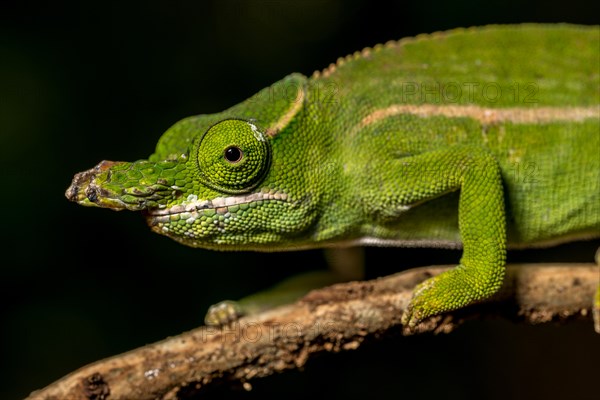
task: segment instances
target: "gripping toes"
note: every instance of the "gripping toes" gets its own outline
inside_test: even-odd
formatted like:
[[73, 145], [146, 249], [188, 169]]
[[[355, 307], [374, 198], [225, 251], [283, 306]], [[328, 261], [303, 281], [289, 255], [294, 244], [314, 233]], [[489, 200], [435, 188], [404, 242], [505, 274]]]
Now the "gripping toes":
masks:
[[241, 318], [244, 314], [241, 308], [237, 302], [229, 300], [225, 300], [213, 305], [209, 308], [205, 317], [205, 324], [208, 326], [225, 326]]
[[432, 288], [435, 284], [434, 278], [430, 278], [417, 286], [414, 291], [410, 302], [404, 312], [401, 321], [404, 326], [408, 326], [409, 328], [413, 328], [421, 321], [429, 315], [427, 315], [427, 310], [433, 308], [427, 305], [427, 296], [423, 297], [422, 294], [425, 293]]
[[402, 317], [402, 324], [413, 329], [417, 324], [426, 318], [445, 312], [455, 310], [487, 298], [494, 294], [500, 287], [502, 283], [502, 274], [492, 279], [486, 279], [471, 273], [460, 265], [459, 267], [428, 279], [416, 287], [411, 300]]

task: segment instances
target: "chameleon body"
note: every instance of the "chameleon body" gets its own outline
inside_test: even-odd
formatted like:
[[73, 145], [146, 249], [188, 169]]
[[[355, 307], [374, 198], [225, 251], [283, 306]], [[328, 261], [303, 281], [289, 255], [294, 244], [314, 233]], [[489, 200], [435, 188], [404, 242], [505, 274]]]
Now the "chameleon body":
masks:
[[66, 196], [82, 205], [143, 211], [151, 228], [184, 244], [208, 249], [274, 251], [320, 247], [368, 245], [463, 247], [463, 254], [459, 266], [418, 286], [402, 321], [412, 327], [424, 318], [471, 304], [491, 296], [503, 282], [506, 248], [541, 246], [600, 236], [600, 101], [599, 28], [567, 25], [521, 25], [460, 29], [392, 42], [353, 54], [308, 78], [294, 73], [241, 103], [217, 114], [193, 116], [178, 122], [163, 135], [150, 159], [131, 162], [104, 162], [75, 176]]

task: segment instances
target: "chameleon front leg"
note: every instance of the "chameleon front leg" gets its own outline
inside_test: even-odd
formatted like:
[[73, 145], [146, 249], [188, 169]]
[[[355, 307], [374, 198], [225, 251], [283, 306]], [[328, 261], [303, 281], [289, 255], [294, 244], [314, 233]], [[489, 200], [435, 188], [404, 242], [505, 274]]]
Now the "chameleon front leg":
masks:
[[502, 180], [499, 165], [492, 155], [484, 149], [471, 146], [456, 146], [456, 147], [388, 161], [388, 171], [403, 172], [399, 178], [385, 180], [378, 191], [387, 195], [377, 203], [378, 207], [399, 209], [410, 207], [453, 191], [460, 190], [458, 216], [459, 230], [463, 246], [463, 254], [459, 265], [454, 269], [425, 281], [416, 288], [411, 301], [402, 318], [402, 323], [412, 328], [425, 318], [445, 312], [457, 309], [487, 298], [496, 292], [502, 284], [505, 271], [506, 243], [506, 229]]

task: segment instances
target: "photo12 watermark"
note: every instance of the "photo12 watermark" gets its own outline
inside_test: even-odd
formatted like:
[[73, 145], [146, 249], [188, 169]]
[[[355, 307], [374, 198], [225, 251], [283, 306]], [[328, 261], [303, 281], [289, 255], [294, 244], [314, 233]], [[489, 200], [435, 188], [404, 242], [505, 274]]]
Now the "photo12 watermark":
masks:
[[[402, 81], [397, 83], [391, 82], [380, 95], [394, 99], [393, 103], [400, 104], [478, 104], [482, 102], [489, 103], [516, 104], [533, 104], [539, 102], [539, 84], [532, 82], [459, 81], [440, 82], [436, 81]], [[306, 101], [318, 105], [334, 105], [344, 102], [341, 98], [342, 92], [339, 81], [330, 80], [324, 81], [316, 79], [304, 82], [296, 81], [284, 81], [278, 82], [260, 91], [250, 98], [250, 102], [273, 102], [284, 101], [288, 103], [293, 103]], [[350, 91], [345, 95], [351, 95]]]
[[304, 336], [308, 336], [312, 337], [321, 335], [331, 331], [335, 322], [318, 322], [312, 325], [307, 326], [296, 322], [281, 323], [273, 322], [266, 324], [257, 322], [247, 321], [242, 322], [237, 321], [229, 325], [220, 327], [212, 326], [204, 326], [201, 332], [200, 339], [203, 343], [215, 340], [225, 343], [240, 342], [251, 343], [255, 343], [263, 341], [272, 342], [277, 338], [296, 338]]
[[399, 87], [395, 86], [392, 90], [398, 90], [400, 103], [433, 104], [471, 104], [483, 101], [491, 103], [538, 103], [539, 86], [534, 82], [523, 82], [501, 83], [492, 81], [488, 82], [461, 82], [457, 81], [443, 82], [416, 82], [408, 81], [400, 83]]
[[254, 102], [262, 102], [266, 103], [283, 101], [287, 103], [295, 103], [307, 101], [313, 104], [337, 104], [339, 101], [339, 94], [340, 90], [338, 82], [332, 81], [325, 82], [319, 81], [309, 81], [305, 83], [295, 82], [287, 82], [278, 82], [260, 91], [250, 98], [249, 101]]

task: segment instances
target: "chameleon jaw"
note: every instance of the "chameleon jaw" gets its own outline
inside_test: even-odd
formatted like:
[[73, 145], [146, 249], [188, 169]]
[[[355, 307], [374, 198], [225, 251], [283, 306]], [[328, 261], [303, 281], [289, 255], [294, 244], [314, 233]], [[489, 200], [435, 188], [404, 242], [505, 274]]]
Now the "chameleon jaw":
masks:
[[174, 218], [179, 217], [178, 219], [184, 218], [187, 222], [192, 223], [196, 219], [204, 212], [215, 212], [219, 214], [226, 214], [230, 207], [245, 205], [256, 202], [272, 200], [287, 201], [288, 197], [287, 194], [278, 192], [257, 192], [252, 194], [223, 197], [217, 197], [211, 200], [198, 200], [196, 195], [189, 195], [184, 203], [165, 208], [153, 208], [149, 209], [145, 212], [150, 226], [168, 223]]

